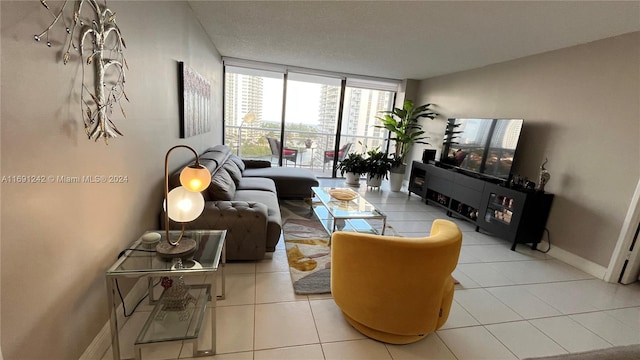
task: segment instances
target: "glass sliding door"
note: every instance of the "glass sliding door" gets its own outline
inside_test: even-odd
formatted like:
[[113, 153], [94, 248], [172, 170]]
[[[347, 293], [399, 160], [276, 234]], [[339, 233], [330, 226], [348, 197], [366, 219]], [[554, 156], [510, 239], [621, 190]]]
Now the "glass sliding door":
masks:
[[224, 144], [229, 146], [232, 151], [243, 158], [269, 160], [277, 165], [279, 156], [272, 142], [271, 147], [269, 139], [280, 139], [284, 77], [284, 73], [230, 66], [226, 66], [225, 71]]
[[[340, 142], [340, 149], [347, 149], [351, 152], [365, 153], [369, 150], [378, 149], [383, 152], [387, 151], [388, 143], [388, 133], [386, 129], [374, 127], [382, 123], [376, 118], [382, 116], [381, 112], [391, 110], [396, 92], [375, 89], [347, 86], [345, 90], [344, 105], [341, 125]], [[340, 151], [337, 156], [345, 156]]]
[[284, 145], [289, 153], [295, 153], [296, 157], [283, 162], [283, 166], [301, 166], [316, 171], [325, 164], [325, 153], [334, 148], [338, 122], [338, 113], [340, 106], [342, 80], [338, 78], [291, 72], [287, 73], [284, 131]]

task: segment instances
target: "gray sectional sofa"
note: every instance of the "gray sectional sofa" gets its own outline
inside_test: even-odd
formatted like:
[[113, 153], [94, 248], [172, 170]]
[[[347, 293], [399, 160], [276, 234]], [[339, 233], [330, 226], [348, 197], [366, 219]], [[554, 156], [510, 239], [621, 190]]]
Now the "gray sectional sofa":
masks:
[[[264, 258], [266, 252], [273, 252], [280, 238], [282, 222], [279, 205], [279, 198], [311, 198], [311, 187], [318, 186], [318, 181], [309, 170], [298, 168], [282, 168], [272, 167], [268, 161], [243, 160], [231, 153], [227, 146], [220, 145], [207, 149], [200, 157], [200, 163], [212, 173], [211, 185], [201, 193], [205, 198], [205, 210], [196, 220], [185, 224], [186, 229], [198, 229], [227, 230], [226, 249], [228, 260], [258, 260]], [[170, 189], [179, 185], [179, 171], [170, 176]], [[171, 221], [170, 229], [181, 229], [181, 224]]]

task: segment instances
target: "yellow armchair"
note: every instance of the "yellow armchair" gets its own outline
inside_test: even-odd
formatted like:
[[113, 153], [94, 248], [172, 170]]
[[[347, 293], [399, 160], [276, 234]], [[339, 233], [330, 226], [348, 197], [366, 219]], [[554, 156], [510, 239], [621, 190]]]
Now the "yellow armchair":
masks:
[[364, 335], [383, 342], [394, 344], [405, 344], [417, 341], [440, 328], [447, 320], [453, 298], [454, 281], [451, 275], [457, 264], [462, 241], [462, 233], [456, 224], [448, 220], [438, 219], [433, 222], [430, 236], [423, 238], [408, 238], [365, 234], [350, 232], [334, 232], [331, 241], [331, 289], [334, 300], [343, 313], [347, 321]]

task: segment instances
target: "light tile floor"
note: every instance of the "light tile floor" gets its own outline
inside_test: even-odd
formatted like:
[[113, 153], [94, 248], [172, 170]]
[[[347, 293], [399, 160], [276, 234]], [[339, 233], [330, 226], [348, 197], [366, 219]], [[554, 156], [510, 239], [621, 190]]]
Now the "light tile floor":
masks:
[[[200, 359], [232, 360], [293, 359], [460, 359], [519, 359], [640, 343], [640, 283], [626, 286], [606, 283], [549, 256], [520, 244], [514, 253], [507, 242], [475, 231], [473, 225], [461, 220], [455, 220], [463, 231], [463, 245], [458, 266], [453, 275], [462, 283], [457, 286], [449, 319], [443, 327], [420, 342], [403, 346], [384, 344], [367, 338], [348, 325], [329, 294], [324, 295], [302, 296], [293, 294], [284, 245], [282, 240], [271, 257], [256, 263], [229, 263], [226, 269], [227, 299], [217, 302], [217, 355]], [[370, 190], [363, 183], [358, 191], [388, 215], [389, 223], [402, 236], [419, 237], [429, 233], [432, 220], [447, 217], [442, 210], [425, 204], [415, 195], [408, 197], [406, 190], [396, 193], [388, 191], [386, 181], [381, 190]], [[142, 358], [156, 360], [186, 358], [191, 356], [191, 345], [165, 344], [144, 350]], [[128, 321], [123, 336], [133, 338], [147, 316], [142, 312]], [[343, 186], [342, 180], [323, 180], [322, 186]], [[133, 350], [123, 349], [125, 357], [133, 357]], [[103, 359], [112, 359], [110, 349]]]

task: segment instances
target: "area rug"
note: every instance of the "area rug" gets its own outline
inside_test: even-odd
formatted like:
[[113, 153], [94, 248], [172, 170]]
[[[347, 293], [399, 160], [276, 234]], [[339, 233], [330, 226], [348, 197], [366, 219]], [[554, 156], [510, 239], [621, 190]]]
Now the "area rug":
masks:
[[315, 294], [330, 293], [330, 250], [329, 243], [330, 237], [313, 213], [310, 208], [310, 204], [304, 201], [285, 200], [281, 202], [281, 213], [283, 220], [283, 231], [289, 266], [295, 294]]
[[[331, 263], [329, 242], [330, 237], [312, 211], [308, 202], [300, 200], [285, 200], [280, 203], [283, 223], [283, 232], [290, 272], [295, 293], [300, 295], [330, 293], [330, 273]], [[388, 225], [385, 229], [385, 235], [396, 235], [395, 229]]]

